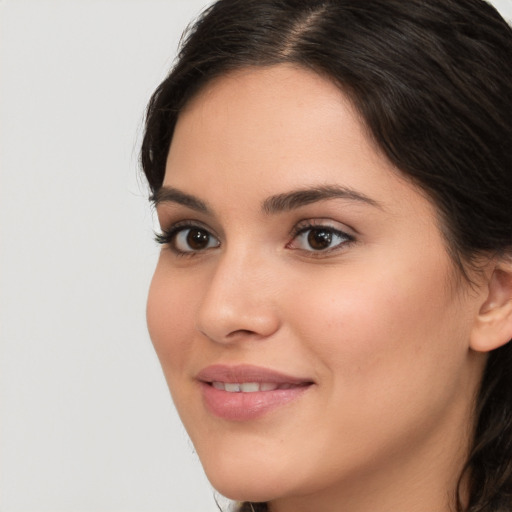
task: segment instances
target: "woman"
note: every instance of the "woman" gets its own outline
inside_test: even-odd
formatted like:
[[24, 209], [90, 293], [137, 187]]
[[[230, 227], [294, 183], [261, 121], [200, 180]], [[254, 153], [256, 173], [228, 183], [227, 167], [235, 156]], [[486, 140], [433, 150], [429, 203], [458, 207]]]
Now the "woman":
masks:
[[174, 69], [151, 97], [141, 159], [163, 231], [156, 238], [163, 246], [148, 299], [148, 327], [175, 403], [212, 485], [227, 497], [240, 501], [240, 510], [303, 511], [512, 511], [512, 302], [512, 31], [491, 6], [480, 0], [221, 0], [209, 8], [188, 34]]

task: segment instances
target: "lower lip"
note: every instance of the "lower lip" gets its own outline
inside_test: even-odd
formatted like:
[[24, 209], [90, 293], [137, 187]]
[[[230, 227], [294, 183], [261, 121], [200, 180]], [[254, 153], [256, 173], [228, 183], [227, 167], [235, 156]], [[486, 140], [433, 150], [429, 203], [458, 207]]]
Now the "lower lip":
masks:
[[263, 416], [271, 411], [286, 405], [301, 396], [310, 386], [301, 386], [289, 389], [278, 389], [271, 391], [245, 392], [229, 392], [217, 389], [206, 383], [201, 383], [202, 394], [204, 403], [207, 409], [214, 415], [223, 419], [231, 421], [247, 421], [257, 419]]

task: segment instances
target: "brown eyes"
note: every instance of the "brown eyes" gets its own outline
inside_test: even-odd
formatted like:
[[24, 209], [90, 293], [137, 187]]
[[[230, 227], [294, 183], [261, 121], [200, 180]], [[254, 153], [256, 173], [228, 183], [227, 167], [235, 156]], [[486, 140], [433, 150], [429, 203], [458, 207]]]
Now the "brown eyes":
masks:
[[189, 228], [183, 228], [175, 233], [175, 234], [171, 241], [171, 247], [178, 253], [189, 253], [200, 252], [212, 248], [220, 246], [220, 242], [210, 233], [206, 229], [199, 227], [191, 227]]
[[[188, 225], [178, 224], [169, 231], [156, 235], [157, 242], [168, 245], [173, 252], [179, 255], [193, 255], [214, 248], [220, 247], [221, 243], [208, 229], [198, 225]], [[329, 226], [306, 225], [299, 228], [292, 234], [293, 238], [285, 247], [289, 249], [297, 249], [302, 251], [319, 253], [334, 250], [354, 240], [354, 237], [342, 231]]]
[[319, 225], [308, 225], [300, 227], [295, 233], [292, 241], [287, 246], [287, 248], [313, 252], [328, 252], [337, 249], [350, 242], [354, 241], [354, 237], [340, 230], [329, 226]]
[[218, 246], [219, 244], [209, 232], [200, 228], [191, 228], [178, 233], [175, 239], [175, 244], [177, 249], [183, 251], [191, 250], [192, 251], [199, 251]]
[[332, 231], [316, 228], [318, 229], [311, 229], [307, 235], [307, 244], [314, 250], [324, 250], [329, 248], [333, 242], [333, 240], [336, 236]]
[[165, 231], [161, 234], [155, 234], [155, 240], [161, 244], [168, 245], [172, 251], [178, 254], [193, 254], [220, 246], [219, 240], [215, 237], [205, 228], [201, 226], [178, 223], [178, 224], [172, 227], [169, 231]]

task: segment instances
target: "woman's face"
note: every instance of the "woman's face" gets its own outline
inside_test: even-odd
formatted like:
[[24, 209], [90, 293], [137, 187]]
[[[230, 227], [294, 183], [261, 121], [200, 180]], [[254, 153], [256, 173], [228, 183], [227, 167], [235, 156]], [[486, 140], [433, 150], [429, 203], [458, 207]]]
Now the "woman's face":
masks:
[[286, 504], [294, 502], [295, 511], [310, 499], [344, 494], [361, 496], [360, 489], [374, 489], [377, 497], [389, 482], [399, 482], [402, 492], [413, 485], [426, 489], [436, 477], [453, 484], [467, 440], [472, 398], [478, 386], [482, 360], [467, 348], [472, 321], [478, 310], [478, 298], [456, 274], [439, 229], [434, 208], [417, 187], [406, 181], [374, 146], [350, 102], [335, 85], [308, 70], [282, 65], [240, 71], [213, 81], [181, 112], [168, 157], [164, 185], [157, 198], [157, 211], [165, 240], [148, 297], [148, 327], [177, 408], [213, 486], [228, 497]]

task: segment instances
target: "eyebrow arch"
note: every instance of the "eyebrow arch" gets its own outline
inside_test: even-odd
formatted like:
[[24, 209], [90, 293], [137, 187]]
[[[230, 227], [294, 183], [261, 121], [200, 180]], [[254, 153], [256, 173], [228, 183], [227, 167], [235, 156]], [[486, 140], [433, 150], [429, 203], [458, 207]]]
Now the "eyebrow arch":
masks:
[[210, 210], [205, 202], [192, 195], [190, 195], [172, 187], [162, 186], [150, 197], [150, 201], [154, 204], [155, 207], [162, 203], [171, 202], [179, 204], [202, 213], [210, 213]]
[[301, 189], [272, 196], [266, 199], [262, 205], [262, 210], [267, 214], [274, 214], [292, 210], [319, 201], [340, 198], [365, 203], [383, 210], [381, 205], [376, 201], [350, 188], [334, 185], [326, 185], [310, 188]]

